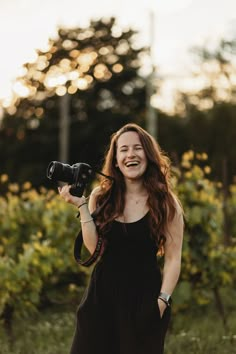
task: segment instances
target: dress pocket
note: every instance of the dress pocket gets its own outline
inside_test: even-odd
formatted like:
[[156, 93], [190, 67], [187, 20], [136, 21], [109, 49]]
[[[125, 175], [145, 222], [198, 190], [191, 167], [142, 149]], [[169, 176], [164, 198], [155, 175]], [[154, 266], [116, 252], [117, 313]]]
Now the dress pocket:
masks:
[[155, 309], [158, 316], [160, 320], [161, 320], [161, 318], [160, 309], [157, 301], [155, 298]]
[[166, 307], [162, 315], [161, 317], [161, 315], [159, 305], [157, 299], [155, 301], [155, 305], [158, 316], [161, 321], [163, 320], [166, 315], [166, 313], [167, 313], [169, 309], [168, 306]]

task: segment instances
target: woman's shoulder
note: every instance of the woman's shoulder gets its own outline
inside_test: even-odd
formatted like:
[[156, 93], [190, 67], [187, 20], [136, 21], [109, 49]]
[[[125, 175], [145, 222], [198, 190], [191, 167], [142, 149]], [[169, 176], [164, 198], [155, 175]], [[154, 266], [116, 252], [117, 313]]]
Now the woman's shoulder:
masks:
[[174, 206], [177, 214], [183, 214], [183, 208], [180, 200], [175, 193], [174, 195], [173, 193]]
[[172, 205], [173, 206], [171, 206], [167, 204], [167, 218], [168, 220], [170, 216], [170, 219], [178, 219], [178, 218], [183, 216], [184, 214], [183, 208], [180, 200], [176, 194], [172, 192], [171, 191]]

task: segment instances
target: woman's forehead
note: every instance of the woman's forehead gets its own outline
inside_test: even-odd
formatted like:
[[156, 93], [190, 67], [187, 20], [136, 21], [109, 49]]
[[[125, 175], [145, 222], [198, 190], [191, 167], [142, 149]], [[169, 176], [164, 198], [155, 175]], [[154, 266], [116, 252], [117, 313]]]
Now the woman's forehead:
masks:
[[117, 146], [128, 145], [142, 144], [141, 143], [138, 133], [133, 131], [129, 131], [122, 134], [121, 135], [117, 140]]

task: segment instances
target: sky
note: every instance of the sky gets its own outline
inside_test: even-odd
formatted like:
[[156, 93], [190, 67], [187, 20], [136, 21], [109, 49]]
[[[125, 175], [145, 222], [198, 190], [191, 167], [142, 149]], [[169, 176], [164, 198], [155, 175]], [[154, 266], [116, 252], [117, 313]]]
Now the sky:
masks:
[[[152, 44], [152, 56], [153, 64], [158, 67], [161, 74], [168, 77], [177, 78], [185, 75], [191, 66], [190, 48], [196, 45], [202, 45], [213, 42], [219, 38], [236, 34], [236, 0], [110, 0], [0, 0], [0, 40], [2, 51], [0, 62], [0, 101], [10, 97], [12, 83], [16, 77], [20, 75], [21, 69], [24, 63], [35, 59], [35, 49], [43, 49], [46, 45], [49, 38], [55, 36], [58, 26], [72, 27], [77, 26], [86, 26], [91, 19], [114, 16], [121, 27], [130, 27], [138, 30], [140, 44], [147, 45]], [[154, 20], [151, 21], [151, 13]]]

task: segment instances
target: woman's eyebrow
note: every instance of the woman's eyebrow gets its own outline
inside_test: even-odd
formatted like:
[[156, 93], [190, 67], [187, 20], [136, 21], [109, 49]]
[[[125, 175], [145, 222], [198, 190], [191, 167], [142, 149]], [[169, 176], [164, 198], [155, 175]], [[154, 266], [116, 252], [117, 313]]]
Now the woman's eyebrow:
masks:
[[142, 146], [142, 144], [138, 143], [139, 144], [135, 144], [131, 145], [133, 144], [127, 145], [125, 144], [120, 146], [119, 149], [130, 146], [134, 146], [134, 147], [138, 146]]

